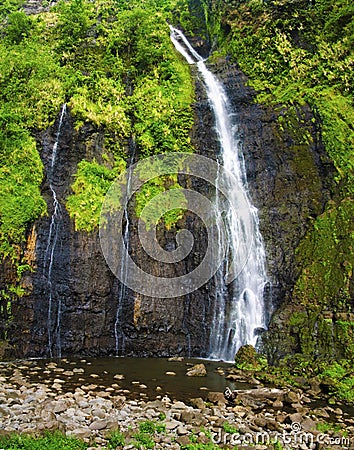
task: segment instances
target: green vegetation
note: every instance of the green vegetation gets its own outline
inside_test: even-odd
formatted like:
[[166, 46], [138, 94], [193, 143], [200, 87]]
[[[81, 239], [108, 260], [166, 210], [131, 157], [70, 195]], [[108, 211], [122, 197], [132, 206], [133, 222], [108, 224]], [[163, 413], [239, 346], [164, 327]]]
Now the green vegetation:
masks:
[[236, 368], [243, 370], [247, 370], [256, 371], [262, 370], [267, 364], [267, 360], [258, 354], [255, 348], [251, 345], [245, 345], [240, 348], [235, 356], [235, 364]]
[[154, 448], [155, 444], [153, 437], [156, 434], [164, 433], [166, 429], [166, 425], [160, 422], [158, 423], [148, 420], [140, 423], [139, 426], [139, 432], [132, 435], [132, 438], [136, 439], [133, 442], [136, 448], [141, 448], [150, 449]]
[[118, 447], [126, 445], [125, 444], [125, 439], [123, 433], [118, 430], [116, 430], [110, 432], [107, 437], [108, 441], [108, 448], [110, 449], [114, 449], [114, 450]]
[[136, 215], [145, 222], [147, 230], [162, 220], [168, 230], [179, 221], [178, 220], [182, 219], [184, 214], [184, 209], [181, 209], [182, 204], [187, 210], [187, 202], [184, 195], [178, 190], [182, 188], [178, 183], [174, 176], [160, 176], [149, 181], [144, 184], [136, 196]]
[[41, 437], [36, 437], [24, 435], [0, 436], [0, 447], [6, 450], [80, 450], [84, 450], [88, 448], [88, 445], [81, 441], [72, 437], [68, 437], [61, 433], [58, 432], [54, 433], [47, 433]]
[[155, 422], [148, 420], [145, 421], [140, 423], [139, 426], [139, 431], [142, 433], [152, 434], [157, 433], [162, 433], [166, 431], [166, 425], [163, 423], [159, 422]]
[[319, 376], [322, 383], [327, 385], [330, 393], [334, 399], [339, 399], [345, 401], [349, 403], [354, 403], [354, 370], [353, 365], [344, 360], [339, 363], [334, 361], [331, 365], [327, 365]]
[[0, 133], [0, 140], [3, 146], [0, 156], [0, 208], [1, 212], [0, 233], [0, 254], [4, 257], [9, 257], [13, 260], [18, 259], [18, 246], [22, 241], [27, 224], [46, 211], [46, 205], [40, 194], [39, 188], [43, 175], [43, 169], [41, 161], [37, 151], [34, 139], [26, 132], [21, 130], [18, 126], [10, 124], [3, 124]]
[[340, 432], [342, 429], [340, 425], [332, 423], [327, 423], [329, 422], [321, 421], [323, 422], [318, 422], [316, 426], [317, 430], [323, 433], [327, 433], [329, 431]]
[[76, 229], [84, 229], [87, 231], [92, 231], [98, 226], [101, 212], [101, 207], [104, 197], [112, 183], [119, 174], [125, 167], [124, 159], [120, 161], [120, 165], [116, 164], [115, 168], [111, 170], [99, 164], [95, 161], [90, 162], [83, 160], [78, 165], [78, 170], [75, 177], [75, 181], [72, 187], [74, 195], [69, 196], [66, 205], [70, 215], [75, 219], [75, 223]]
[[[67, 208], [77, 230], [93, 231], [97, 228], [103, 198], [113, 180], [126, 169], [128, 139], [135, 141], [138, 158], [171, 151], [192, 152], [189, 135], [193, 122], [193, 85], [188, 66], [175, 50], [170, 40], [167, 19], [183, 17], [188, 9], [187, 0], [145, 1], [97, 1], [93, 3], [87, 0], [60, 1], [48, 12], [32, 16], [25, 15], [18, 0], [8, 0], [0, 6], [0, 31], [2, 38], [0, 48], [0, 149], [0, 259], [10, 261], [16, 274], [18, 266], [24, 267], [27, 263], [23, 258], [24, 248], [29, 225], [47, 212], [40, 190], [43, 180], [43, 167], [34, 136], [40, 131], [54, 125], [62, 105], [66, 102], [78, 134], [88, 122], [103, 138], [103, 153], [97, 161], [90, 153], [78, 166], [72, 187], [73, 193], [67, 199]], [[167, 227], [173, 227], [184, 213], [179, 209], [167, 213], [163, 220]], [[15, 294], [7, 289], [1, 290], [2, 308], [7, 308], [7, 300]], [[137, 210], [141, 211], [149, 198], [142, 194], [137, 202]], [[87, 149], [94, 144], [87, 139]]]
[[283, 450], [283, 447], [280, 441], [275, 441], [277, 442], [274, 442], [273, 446], [274, 450]]
[[235, 434], [239, 434], [239, 430], [236, 428], [231, 424], [227, 421], [226, 420], [223, 424], [223, 429], [226, 433]]

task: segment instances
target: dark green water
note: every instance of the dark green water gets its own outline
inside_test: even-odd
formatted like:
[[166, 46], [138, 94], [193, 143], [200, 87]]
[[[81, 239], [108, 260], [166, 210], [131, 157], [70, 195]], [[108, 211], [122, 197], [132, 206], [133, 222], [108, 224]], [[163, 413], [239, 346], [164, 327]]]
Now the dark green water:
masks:
[[[165, 358], [122, 358], [102, 358], [66, 359], [49, 361], [45, 360], [34, 360], [23, 362], [28, 368], [24, 369], [22, 365], [21, 371], [30, 382], [44, 382], [49, 386], [57, 379], [66, 380], [62, 385], [63, 392], [73, 390], [77, 387], [87, 387], [91, 385], [97, 386], [91, 390], [104, 390], [118, 384], [115, 390], [131, 398], [145, 398], [154, 399], [158, 396], [168, 395], [171, 399], [186, 400], [196, 397], [206, 398], [209, 391], [216, 391], [223, 392], [227, 385], [234, 389], [248, 388], [248, 384], [228, 382], [223, 375], [223, 370], [232, 366], [228, 363], [195, 359], [185, 359], [181, 361], [169, 361]], [[207, 370], [207, 375], [203, 377], [186, 377], [186, 370], [197, 363], [203, 363]], [[84, 373], [76, 373], [66, 376], [65, 371], [71, 371], [75, 369], [83, 369]], [[49, 370], [47, 365], [54, 361], [58, 366]], [[120, 380], [113, 377], [118, 374], [124, 375], [124, 379]], [[176, 375], [167, 375], [166, 372], [172, 372]]]

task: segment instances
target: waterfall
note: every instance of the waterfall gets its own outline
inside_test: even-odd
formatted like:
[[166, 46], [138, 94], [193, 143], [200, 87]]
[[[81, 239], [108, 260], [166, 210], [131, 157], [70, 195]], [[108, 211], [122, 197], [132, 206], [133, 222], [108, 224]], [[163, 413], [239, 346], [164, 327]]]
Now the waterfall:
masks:
[[[266, 309], [264, 299], [264, 290], [268, 282], [265, 267], [265, 252], [259, 228], [258, 210], [252, 205], [248, 192], [245, 165], [237, 134], [237, 130], [234, 115], [231, 109], [227, 95], [222, 85], [206, 66], [203, 59], [193, 48], [182, 32], [170, 26], [171, 32], [171, 39], [176, 49], [182, 54], [189, 64], [195, 64], [203, 78], [209, 102], [215, 118], [215, 126], [220, 148], [219, 162], [232, 174], [228, 180], [222, 180], [228, 187], [228, 198], [231, 204], [238, 205], [246, 205], [247, 210], [228, 208], [224, 218], [228, 232], [229, 244], [229, 256], [215, 277], [216, 290], [211, 323], [209, 357], [213, 359], [233, 360], [236, 352], [242, 345], [249, 344], [256, 346], [259, 332], [266, 328]], [[236, 271], [237, 277], [232, 283], [227, 284], [225, 275], [231, 271]], [[215, 202], [217, 208], [221, 212], [223, 200], [217, 192]], [[238, 198], [241, 194], [242, 199]]]
[[[121, 280], [119, 287], [117, 307], [114, 327], [115, 343], [115, 351], [117, 356], [124, 354], [125, 344], [125, 338], [122, 326], [122, 312], [123, 302], [126, 292], [126, 285], [125, 281], [128, 275], [127, 253], [129, 250], [129, 227], [130, 223], [129, 219], [128, 208], [125, 208], [124, 213], [124, 220], [123, 239], [127, 252], [122, 253], [122, 259], [120, 265], [120, 275], [119, 279]], [[133, 137], [130, 142], [131, 152], [130, 164], [129, 165], [127, 181], [127, 189], [126, 191], [128, 199], [130, 197], [132, 174], [132, 170], [131, 168], [134, 163], [136, 152], [136, 147], [134, 139]]]
[[[66, 104], [64, 104], [61, 109], [60, 117], [55, 140], [52, 150], [50, 166], [47, 175], [48, 175], [49, 185], [53, 200], [53, 213], [52, 213], [44, 259], [44, 268], [46, 275], [49, 294], [48, 303], [47, 329], [48, 331], [48, 348], [50, 357], [53, 357], [53, 334], [55, 336], [56, 356], [61, 358], [61, 340], [60, 336], [61, 318], [61, 299], [58, 298], [56, 310], [56, 318], [53, 317], [53, 307], [55, 290], [53, 284], [53, 267], [55, 256], [55, 251], [57, 246], [62, 218], [62, 207], [59, 201], [54, 181], [55, 167], [60, 136], [66, 112]], [[53, 333], [52, 326], [55, 319], [55, 329]]]

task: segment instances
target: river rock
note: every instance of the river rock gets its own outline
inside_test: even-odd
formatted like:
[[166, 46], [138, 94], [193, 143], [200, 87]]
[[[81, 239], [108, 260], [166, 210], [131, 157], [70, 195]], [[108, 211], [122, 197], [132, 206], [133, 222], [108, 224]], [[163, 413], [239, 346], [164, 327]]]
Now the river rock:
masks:
[[207, 398], [208, 401], [212, 403], [216, 404], [220, 407], [225, 406], [227, 402], [223, 393], [219, 392], [209, 392]]
[[166, 430], [173, 430], [182, 425], [180, 422], [175, 420], [170, 420], [172, 421], [167, 421], [165, 422], [166, 428]]
[[283, 408], [283, 402], [279, 399], [275, 400], [273, 403], [273, 407], [279, 409], [279, 408]]
[[288, 391], [285, 395], [284, 397], [284, 401], [289, 404], [297, 404], [299, 401], [299, 395], [293, 391]]
[[91, 429], [87, 427], [82, 427], [84, 428], [76, 428], [72, 430], [66, 432], [66, 435], [76, 437], [74, 438], [83, 439], [81, 440], [89, 439], [92, 435], [92, 429]]
[[259, 367], [258, 357], [257, 353], [255, 349], [252, 345], [245, 345], [240, 347], [235, 356], [235, 366], [241, 368], [246, 367], [249, 369], [255, 369]]
[[122, 374], [117, 374], [112, 377], [116, 380], [124, 380], [125, 376]]
[[308, 432], [314, 433], [318, 434], [318, 432], [316, 426], [316, 422], [313, 420], [309, 418], [307, 418], [301, 423], [302, 429], [303, 431]]
[[102, 430], [106, 428], [108, 424], [109, 423], [105, 420], [97, 420], [93, 422], [92, 422], [89, 427], [90, 430]]
[[194, 398], [190, 399], [190, 404], [195, 407], [201, 410], [205, 409], [205, 403], [203, 399], [199, 397], [198, 398]]
[[190, 377], [203, 377], [207, 375], [207, 372], [204, 364], [202, 362], [201, 364], [197, 364], [187, 370], [186, 375]]
[[177, 433], [179, 436], [188, 434], [188, 432], [187, 427], [186, 429], [183, 425], [179, 425], [181, 426], [178, 426], [177, 431]]
[[52, 407], [53, 412], [56, 413], [61, 413], [67, 410], [68, 406], [69, 405], [65, 402], [63, 401], [59, 401], [55, 403], [54, 403]]

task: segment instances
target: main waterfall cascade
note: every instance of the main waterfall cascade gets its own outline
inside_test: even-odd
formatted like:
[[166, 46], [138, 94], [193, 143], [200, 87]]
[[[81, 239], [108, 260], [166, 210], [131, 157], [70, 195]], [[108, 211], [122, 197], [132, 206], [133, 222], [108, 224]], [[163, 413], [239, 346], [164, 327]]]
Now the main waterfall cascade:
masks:
[[[61, 132], [66, 112], [66, 103], [62, 107], [55, 141], [52, 150], [50, 166], [47, 174], [49, 182], [49, 186], [53, 199], [53, 208], [44, 258], [44, 270], [47, 278], [48, 294], [48, 314], [47, 321], [48, 343], [48, 349], [50, 357], [56, 356], [61, 358], [61, 339], [60, 335], [61, 319], [61, 300], [59, 295], [57, 300], [56, 311], [56, 317], [53, 319], [53, 306], [55, 291], [52, 278], [55, 253], [58, 242], [58, 238], [62, 219], [62, 207], [58, 199], [57, 193], [54, 182], [54, 175], [55, 171], [57, 154]], [[56, 354], [53, 356], [53, 348], [54, 344], [56, 348]], [[54, 333], [53, 332], [53, 322], [55, 322]], [[53, 335], [55, 339], [55, 343], [53, 341]]]
[[[209, 358], [214, 359], [233, 360], [237, 351], [242, 345], [249, 344], [256, 346], [259, 332], [267, 327], [266, 307], [263, 293], [268, 282], [265, 267], [265, 252], [259, 228], [258, 210], [252, 205], [247, 190], [247, 180], [244, 162], [237, 135], [236, 125], [226, 92], [219, 81], [207, 68], [202, 57], [195, 51], [183, 33], [171, 26], [171, 39], [177, 50], [182, 54], [189, 64], [195, 64], [203, 78], [209, 102], [214, 114], [216, 131], [220, 146], [219, 162], [231, 172], [230, 180], [226, 180], [229, 190], [229, 197], [234, 205], [240, 204], [236, 196], [241, 195], [249, 210], [245, 213], [228, 208], [225, 219], [229, 237], [229, 255], [228, 260], [215, 276], [216, 292], [210, 336]], [[226, 281], [226, 275], [232, 265], [238, 274], [236, 278], [228, 287]], [[216, 206], [223, 201], [216, 192]], [[253, 235], [248, 235], [250, 229]]]

